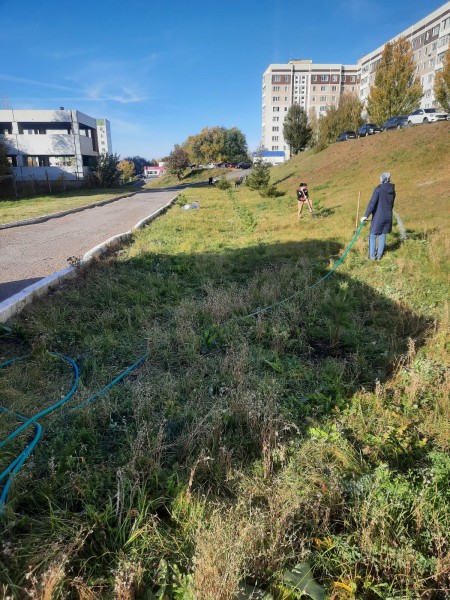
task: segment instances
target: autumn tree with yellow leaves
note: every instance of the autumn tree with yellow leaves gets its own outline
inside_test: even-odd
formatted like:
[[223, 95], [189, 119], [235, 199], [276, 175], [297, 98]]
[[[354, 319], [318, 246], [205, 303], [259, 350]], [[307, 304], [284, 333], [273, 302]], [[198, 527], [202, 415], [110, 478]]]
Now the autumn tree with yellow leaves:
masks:
[[393, 42], [386, 44], [379, 63], [377, 66], [374, 85], [370, 88], [367, 109], [371, 122], [382, 123], [391, 117], [397, 115], [407, 115], [418, 107], [423, 94], [422, 84], [416, 74], [416, 67], [414, 63], [410, 42], [402, 36]]

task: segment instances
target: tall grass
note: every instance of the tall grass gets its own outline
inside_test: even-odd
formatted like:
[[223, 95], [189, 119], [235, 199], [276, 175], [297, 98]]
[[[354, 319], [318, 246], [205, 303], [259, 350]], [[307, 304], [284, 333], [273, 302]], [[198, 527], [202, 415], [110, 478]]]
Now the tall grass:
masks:
[[[32, 356], [0, 373], [1, 396], [8, 407], [29, 416], [66, 393], [68, 368], [49, 357], [47, 350], [61, 351], [77, 360], [81, 369], [80, 391], [68, 408], [80, 403], [147, 351], [150, 358], [129, 377], [86, 409], [49, 415], [42, 424], [46, 433], [27, 465], [15, 480], [5, 512], [0, 560], [3, 594], [15, 598], [158, 598], [222, 600], [245, 596], [243, 589], [257, 588], [277, 598], [298, 597], [283, 575], [305, 561], [327, 598], [444, 598], [449, 594], [449, 453], [447, 260], [446, 229], [431, 210], [429, 227], [419, 226], [415, 203], [399, 202], [410, 239], [401, 243], [395, 229], [382, 262], [369, 264], [363, 236], [334, 276], [315, 289], [309, 287], [337, 260], [354, 232], [354, 189], [366, 183], [356, 169], [347, 194], [340, 190], [350, 150], [358, 154], [361, 165], [374, 157], [381, 163], [402, 137], [381, 138], [378, 156], [374, 139], [297, 158], [272, 173], [287, 188], [284, 198], [264, 199], [244, 187], [230, 193], [210, 188], [185, 190], [183, 203], [198, 200], [201, 210], [184, 211], [178, 206], [136, 236], [133, 244], [84, 272], [80, 278], [27, 309], [2, 343], [2, 358], [30, 352]], [[286, 172], [316, 173], [320, 203], [334, 211], [327, 218], [298, 222]], [[24, 435], [1, 458], [2, 467], [28, 438]], [[431, 160], [424, 165], [424, 181], [439, 176]], [[16, 426], [11, 416], [0, 423], [2, 438]], [[404, 154], [395, 163], [412, 173], [411, 155]], [[256, 309], [275, 304], [273, 309], [248, 317]], [[444, 172], [435, 182], [436, 190], [449, 177]], [[328, 156], [329, 168], [319, 176]]]

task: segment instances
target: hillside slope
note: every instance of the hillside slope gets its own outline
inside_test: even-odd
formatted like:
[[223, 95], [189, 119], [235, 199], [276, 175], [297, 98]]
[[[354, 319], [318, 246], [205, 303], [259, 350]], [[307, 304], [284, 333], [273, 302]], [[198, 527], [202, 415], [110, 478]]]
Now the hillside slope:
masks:
[[289, 193], [295, 188], [299, 178], [307, 180], [311, 188], [327, 186], [326, 191], [317, 195], [343, 205], [344, 209], [355, 207], [359, 190], [363, 203], [367, 202], [373, 189], [378, 183], [380, 172], [389, 171], [397, 191], [397, 206], [400, 213], [407, 215], [410, 227], [414, 229], [431, 229], [437, 226], [448, 225], [450, 192], [450, 122], [445, 122], [426, 127], [422, 126], [384, 133], [342, 143], [336, 143], [319, 153], [309, 152], [298, 155], [277, 169], [273, 179], [280, 181], [279, 187]]
[[[0, 363], [21, 355], [27, 357], [1, 370], [0, 395], [8, 413], [2, 413], [0, 439], [5, 439], [20, 423], [17, 413], [30, 417], [59, 400], [72, 387], [71, 367], [51, 352], [72, 357], [81, 370], [77, 393], [65, 406], [39, 419], [45, 431], [30, 459], [14, 479], [1, 523], [0, 593], [15, 598], [248, 600], [255, 585], [276, 600], [299, 598], [299, 588], [316, 598], [368, 600], [425, 598], [446, 600], [450, 586], [450, 450], [448, 273], [449, 269], [448, 205], [450, 184], [450, 124], [442, 123], [331, 146], [321, 153], [307, 152], [270, 171], [283, 196], [267, 199], [244, 186], [227, 191], [206, 187], [185, 189], [174, 208], [136, 235], [133, 243], [80, 273], [79, 277], [27, 308], [17, 320], [1, 331]], [[390, 170], [399, 195], [396, 205], [409, 233], [406, 242], [395, 225], [380, 263], [367, 261], [367, 225], [336, 273], [317, 284], [342, 255], [354, 233], [358, 190], [363, 211], [382, 171]], [[297, 219], [295, 189], [300, 179], [308, 181], [318, 217]], [[23, 432], [1, 449], [0, 470], [6, 469], [34, 435]], [[146, 352], [147, 358], [116, 386], [104, 388]], [[181, 207], [196, 200], [201, 209], [185, 211]], [[106, 390], [81, 409], [76, 408], [100, 390]]]

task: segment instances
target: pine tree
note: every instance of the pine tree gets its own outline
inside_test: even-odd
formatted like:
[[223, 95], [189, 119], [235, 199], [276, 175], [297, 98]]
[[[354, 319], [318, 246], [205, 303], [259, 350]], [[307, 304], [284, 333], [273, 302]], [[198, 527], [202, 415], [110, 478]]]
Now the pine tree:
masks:
[[437, 101], [444, 110], [450, 112], [450, 51], [447, 51], [445, 55], [443, 69], [437, 72], [436, 75], [434, 85], [434, 94]]
[[251, 189], [255, 190], [259, 190], [267, 188], [270, 180], [270, 169], [269, 165], [260, 159], [255, 162], [251, 173], [248, 177], [248, 185]]
[[283, 126], [283, 134], [284, 138], [289, 145], [291, 154], [295, 155], [309, 144], [312, 136], [312, 130], [308, 123], [307, 113], [297, 104], [293, 104], [289, 109], [285, 118]]
[[367, 109], [372, 122], [382, 123], [391, 117], [397, 115], [407, 115], [418, 107], [423, 92], [421, 84], [415, 73], [416, 69], [413, 60], [410, 42], [401, 36], [397, 41], [386, 44], [376, 71], [374, 86], [370, 90]]

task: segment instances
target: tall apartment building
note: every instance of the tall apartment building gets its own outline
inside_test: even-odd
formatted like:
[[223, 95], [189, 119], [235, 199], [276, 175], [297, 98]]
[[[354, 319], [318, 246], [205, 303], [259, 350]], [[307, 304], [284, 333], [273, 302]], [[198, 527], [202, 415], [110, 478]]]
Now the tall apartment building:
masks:
[[[343, 93], [356, 91], [365, 103], [369, 95], [370, 87], [374, 82], [376, 68], [381, 58], [384, 45], [362, 58], [354, 65], [330, 64], [313, 64], [311, 60], [291, 60], [286, 64], [271, 64], [263, 74], [262, 85], [262, 134], [261, 145], [269, 150], [284, 151], [287, 159], [290, 155], [289, 148], [283, 137], [283, 120], [290, 106], [297, 102], [309, 116], [313, 110], [317, 116], [325, 113], [329, 106], [337, 106]], [[416, 71], [422, 82], [424, 93], [421, 103], [422, 108], [436, 105], [433, 93], [433, 88], [435, 73], [442, 68], [444, 56], [449, 47], [450, 35], [450, 2], [448, 2], [394, 38], [390, 42], [402, 36], [410, 40], [416, 65]]]
[[[56, 179], [63, 175], [67, 179], [83, 179], [88, 173], [94, 158], [99, 155], [99, 146], [96, 119], [75, 110], [61, 110], [0, 110], [0, 140], [6, 145], [8, 158], [12, 166], [13, 173], [17, 179], [27, 180], [31, 177], [37, 180]], [[104, 125], [106, 133], [106, 119]]]
[[[436, 104], [433, 92], [435, 73], [442, 69], [445, 54], [449, 47], [450, 35], [450, 1], [389, 41], [393, 42], [400, 37], [404, 37], [410, 41], [416, 66], [416, 72], [422, 83], [424, 94], [421, 101], [421, 108], [429, 108]], [[358, 60], [358, 65], [361, 79], [360, 84], [360, 98], [365, 101], [369, 95], [370, 88], [374, 82], [376, 69], [381, 57], [384, 45]]]
[[311, 60], [292, 60], [287, 64], [271, 64], [263, 74], [262, 99], [262, 146], [272, 151], [284, 151], [289, 158], [289, 148], [283, 138], [283, 123], [285, 115], [292, 104], [297, 103], [309, 114], [312, 109], [318, 115], [323, 114], [329, 105], [338, 105], [341, 95], [346, 91], [359, 91], [359, 72], [358, 65], [327, 64], [314, 65]]

